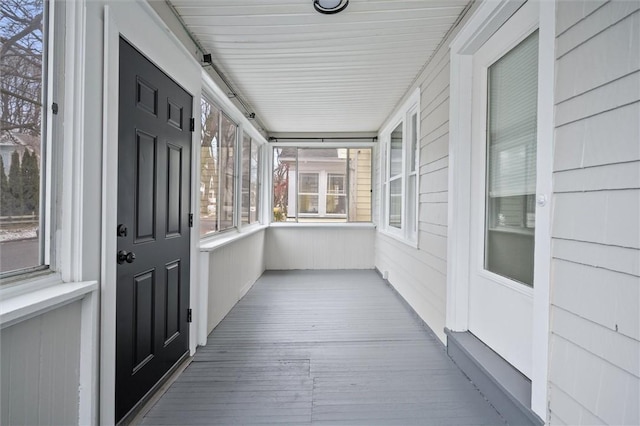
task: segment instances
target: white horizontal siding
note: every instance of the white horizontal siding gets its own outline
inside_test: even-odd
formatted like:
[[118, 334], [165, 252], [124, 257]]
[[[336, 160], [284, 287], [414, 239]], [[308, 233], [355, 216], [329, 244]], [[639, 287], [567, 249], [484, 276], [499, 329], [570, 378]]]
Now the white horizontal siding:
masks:
[[616, 271], [633, 276], [640, 276], [640, 257], [637, 249], [612, 246], [582, 241], [570, 240], [564, 240], [556, 237], [553, 241], [553, 255], [555, 259], [569, 261], [584, 265], [587, 265], [612, 271]]
[[555, 259], [554, 264], [554, 280], [553, 299], [554, 305], [623, 335], [636, 340], [640, 339], [640, 323], [637, 310], [640, 297], [639, 277], [592, 266]]
[[208, 303], [207, 332], [210, 333], [252, 286], [265, 270], [265, 231], [260, 231], [252, 235], [238, 240], [207, 253], [203, 253], [203, 256], [208, 256], [208, 270], [203, 278], [208, 280]]
[[[555, 171], [640, 160], [640, 146], [638, 142], [640, 135], [638, 127], [630, 124], [637, 122], [640, 112], [640, 107], [637, 102], [639, 90], [635, 95], [634, 103], [592, 116], [582, 117], [578, 120], [557, 128], [556, 133], [556, 145], [554, 167]], [[635, 76], [640, 79], [640, 72]], [[603, 144], [604, 139], [607, 143]]]
[[573, 0], [571, 1], [558, 1], [557, 4], [556, 29], [557, 34], [560, 35], [576, 24], [580, 22], [586, 17], [608, 2], [608, 0]]
[[558, 40], [556, 47], [556, 55], [559, 57], [574, 49], [597, 35], [609, 27], [614, 25], [629, 16], [640, 7], [639, 3], [635, 0], [615, 0], [607, 3], [598, 5], [596, 1], [590, 2], [594, 8], [588, 19], [581, 19], [562, 33]]
[[50, 424], [71, 425], [78, 424], [79, 371], [80, 365], [80, 331], [82, 302], [77, 301], [1, 330], [0, 335], [0, 363], [1, 373], [0, 404], [1, 408], [0, 423], [4, 425], [46, 425]]
[[277, 226], [270, 227], [267, 232], [266, 249], [266, 269], [275, 270], [354, 269], [374, 269], [374, 237], [375, 231], [373, 227], [309, 227], [302, 225], [281, 227]]
[[618, 163], [588, 168], [582, 168], [564, 171], [560, 171], [555, 174], [555, 193], [588, 191], [617, 190], [633, 189], [640, 180], [640, 168], [637, 161], [632, 162]]
[[[640, 14], [635, 12], [580, 44], [557, 59], [557, 81], [563, 83], [556, 86], [556, 101], [561, 102], [601, 86], [638, 70], [640, 62], [640, 38], [637, 34], [640, 30]], [[557, 40], [558, 45], [562, 45], [565, 35], [560, 35]], [[594, 14], [585, 19], [595, 20]]]
[[447, 339], [444, 334], [445, 318], [446, 278], [446, 263], [422, 249], [416, 249], [383, 234], [378, 234], [376, 242], [376, 266], [382, 273], [388, 273], [388, 280], [392, 285], [443, 342]]
[[554, 164], [554, 208], [552, 230], [552, 287], [550, 367], [549, 374], [549, 423], [554, 424], [640, 424], [640, 86], [640, 4], [636, 1], [561, 1], [557, 3], [556, 122]]
[[638, 220], [640, 216], [640, 188], [620, 191], [598, 191], [575, 193], [561, 193], [555, 194], [555, 205], [553, 217], [553, 237], [575, 240], [593, 242], [604, 244], [639, 249], [640, 245], [640, 224]]
[[[447, 341], [444, 331], [445, 324], [448, 217], [449, 117], [449, 95], [450, 65], [448, 43], [462, 25], [461, 23], [451, 33], [440, 48], [433, 56], [413, 86], [421, 89], [419, 173], [419, 220], [418, 249], [411, 247], [399, 241], [379, 233], [376, 242], [376, 266], [380, 271], [388, 272], [388, 280], [443, 342]], [[406, 93], [412, 93], [412, 88]]]

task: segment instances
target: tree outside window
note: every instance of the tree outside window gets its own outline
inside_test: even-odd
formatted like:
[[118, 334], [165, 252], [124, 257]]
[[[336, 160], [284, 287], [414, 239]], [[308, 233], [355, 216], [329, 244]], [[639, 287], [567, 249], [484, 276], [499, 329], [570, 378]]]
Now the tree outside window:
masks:
[[0, 4], [0, 108], [1, 112], [0, 133], [0, 248], [1, 254], [0, 273], [31, 268], [42, 264], [41, 246], [39, 237], [41, 228], [40, 217], [40, 195], [42, 154], [42, 134], [43, 96], [45, 69], [44, 56], [46, 43], [44, 39], [45, 3], [41, 0], [3, 0]]

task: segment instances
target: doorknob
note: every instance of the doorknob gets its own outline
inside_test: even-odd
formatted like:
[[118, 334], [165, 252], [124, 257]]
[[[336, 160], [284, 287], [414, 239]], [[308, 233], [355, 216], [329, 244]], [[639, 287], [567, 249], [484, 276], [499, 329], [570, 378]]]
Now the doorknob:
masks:
[[547, 198], [545, 194], [539, 194], [536, 199], [536, 203], [539, 207], [543, 207], [545, 206], [547, 202]]
[[117, 260], [118, 264], [122, 264], [125, 262], [129, 263], [133, 263], [136, 258], [135, 254], [132, 252], [127, 252], [124, 250], [119, 250]]

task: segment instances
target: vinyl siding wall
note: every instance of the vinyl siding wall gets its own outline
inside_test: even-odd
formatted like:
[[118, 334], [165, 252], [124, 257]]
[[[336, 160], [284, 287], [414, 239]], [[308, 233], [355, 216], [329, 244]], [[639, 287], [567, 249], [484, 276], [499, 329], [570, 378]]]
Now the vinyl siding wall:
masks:
[[557, 3], [556, 86], [556, 120], [554, 166], [554, 208], [552, 230], [551, 321], [549, 387], [549, 424], [640, 424], [640, 172], [640, 3], [636, 1], [580, 1], [561, 1]]
[[[447, 238], [449, 123], [449, 100], [450, 58], [448, 45], [462, 24], [459, 24], [430, 60], [414, 85], [407, 93], [413, 93], [415, 87], [421, 87], [420, 114], [420, 129], [419, 208], [418, 249], [378, 232], [376, 236], [375, 267], [383, 273], [388, 271], [388, 280], [444, 343], [446, 338], [444, 334], [446, 299]], [[374, 192], [376, 219], [380, 223], [380, 160], [378, 151], [378, 157], [375, 162], [376, 178], [377, 187]]]

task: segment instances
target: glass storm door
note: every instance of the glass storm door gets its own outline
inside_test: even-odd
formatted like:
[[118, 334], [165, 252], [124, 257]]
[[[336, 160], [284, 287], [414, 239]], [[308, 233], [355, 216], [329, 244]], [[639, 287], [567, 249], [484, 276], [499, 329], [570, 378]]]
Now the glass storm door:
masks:
[[474, 56], [474, 93], [472, 159], [472, 180], [471, 273], [469, 311], [469, 330], [529, 378], [531, 371], [535, 236], [536, 196], [538, 54], [538, 31], [534, 28], [514, 34], [512, 27], [499, 29]]

